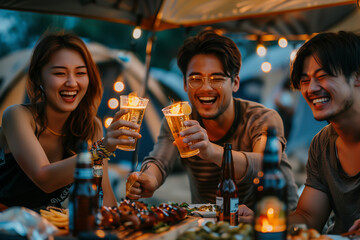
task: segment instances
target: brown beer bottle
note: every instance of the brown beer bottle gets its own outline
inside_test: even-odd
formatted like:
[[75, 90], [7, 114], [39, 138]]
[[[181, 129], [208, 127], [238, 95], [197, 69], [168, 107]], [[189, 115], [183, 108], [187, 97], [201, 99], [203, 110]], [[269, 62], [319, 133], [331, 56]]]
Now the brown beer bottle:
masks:
[[232, 151], [232, 145], [229, 143], [225, 143], [223, 156], [222, 163], [222, 174], [221, 178], [216, 196], [216, 211], [217, 221], [226, 221], [230, 223], [230, 225], [234, 226], [238, 224], [237, 213], [239, 201], [238, 194], [238, 189], [235, 180]]
[[89, 153], [87, 148], [88, 146], [86, 142], [82, 142], [79, 147], [77, 158], [75, 171], [74, 176], [74, 182], [70, 192], [69, 201], [69, 231], [75, 236], [82, 232], [85, 232], [94, 230], [95, 224], [96, 205], [95, 202], [96, 189], [94, 188], [93, 181], [93, 170], [91, 162], [91, 154]]
[[285, 240], [287, 235], [287, 190], [285, 177], [279, 168], [279, 159], [280, 143], [277, 138], [275, 128], [268, 128], [267, 133], [267, 140], [262, 163], [262, 171], [259, 171], [258, 177], [253, 180], [256, 186], [256, 201], [254, 209], [255, 213], [255, 219], [254, 223], [255, 237], [256, 240], [266, 240], [270, 239]]
[[95, 208], [98, 209], [102, 207], [103, 205], [103, 195], [102, 184], [103, 172], [103, 168], [102, 163], [98, 163], [95, 161], [94, 160], [93, 171], [93, 184], [94, 184], [96, 189], [95, 204]]

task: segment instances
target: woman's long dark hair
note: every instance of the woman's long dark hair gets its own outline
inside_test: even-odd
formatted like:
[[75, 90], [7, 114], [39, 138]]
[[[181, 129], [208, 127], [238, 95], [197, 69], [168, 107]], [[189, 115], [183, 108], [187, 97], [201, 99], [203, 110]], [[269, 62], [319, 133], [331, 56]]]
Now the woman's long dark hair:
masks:
[[60, 32], [58, 33], [49, 33], [44, 35], [37, 44], [33, 52], [29, 68], [29, 74], [27, 84], [27, 91], [30, 101], [30, 107], [35, 117], [35, 121], [40, 127], [38, 132], [38, 136], [44, 131], [48, 123], [45, 112], [46, 98], [45, 94], [43, 93], [41, 73], [43, 67], [49, 62], [52, 55], [56, 52], [62, 49], [70, 49], [78, 52], [82, 57], [86, 65], [89, 79], [89, 85], [86, 93], [76, 109], [71, 113], [64, 125], [62, 131], [64, 134], [63, 138], [64, 154], [69, 155], [73, 155], [77, 150], [77, 142], [80, 140], [92, 140], [99, 129], [96, 123], [96, 116], [98, 108], [100, 104], [103, 91], [100, 75], [97, 67], [91, 55], [84, 42], [76, 35], [69, 33]]

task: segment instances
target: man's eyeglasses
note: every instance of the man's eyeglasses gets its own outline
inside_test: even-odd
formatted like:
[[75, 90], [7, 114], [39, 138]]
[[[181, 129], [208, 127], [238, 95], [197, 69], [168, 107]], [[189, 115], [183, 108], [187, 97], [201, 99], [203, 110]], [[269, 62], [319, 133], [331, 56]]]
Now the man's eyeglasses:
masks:
[[219, 75], [214, 75], [209, 77], [205, 76], [197, 75], [192, 75], [187, 78], [188, 83], [191, 88], [196, 89], [202, 87], [205, 81], [206, 78], [212, 88], [221, 88], [225, 81], [232, 78], [228, 77]]

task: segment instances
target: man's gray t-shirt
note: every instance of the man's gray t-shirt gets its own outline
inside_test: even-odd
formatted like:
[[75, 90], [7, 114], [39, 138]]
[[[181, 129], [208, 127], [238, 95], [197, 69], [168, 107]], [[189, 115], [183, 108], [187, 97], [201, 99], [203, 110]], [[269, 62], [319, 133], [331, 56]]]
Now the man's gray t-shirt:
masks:
[[[282, 120], [277, 112], [260, 104], [253, 102], [235, 98], [235, 119], [230, 129], [222, 139], [213, 143], [222, 146], [226, 143], [231, 143], [233, 151], [239, 151], [248, 152], [246, 156], [248, 160], [248, 168], [245, 177], [236, 180], [239, 191], [239, 197], [240, 203], [252, 207], [254, 203], [255, 188], [253, 181], [261, 167], [261, 160], [258, 159], [258, 154], [251, 153], [254, 146], [264, 132], [264, 126], [271, 126], [276, 128], [281, 143], [284, 147], [286, 143], [284, 135]], [[221, 172], [221, 168], [212, 162], [204, 160], [197, 156], [187, 158], [182, 158], [181, 160], [188, 174], [191, 189], [192, 203], [214, 203]], [[172, 136], [167, 122], [163, 120], [159, 136], [152, 152], [144, 159], [143, 164], [147, 162], [153, 162], [158, 166], [162, 174], [164, 180], [171, 171], [176, 160], [180, 156], [177, 149], [173, 144], [174, 140]], [[285, 176], [288, 186], [287, 190], [288, 194], [289, 209], [292, 210], [296, 207], [298, 198], [297, 193], [297, 187], [295, 183], [293, 174], [285, 153], [283, 151], [280, 167]], [[190, 118], [197, 120], [202, 124], [199, 117], [194, 110]]]
[[315, 136], [310, 146], [308, 160], [306, 168], [307, 176], [305, 185], [326, 193], [328, 197], [331, 207], [335, 214], [335, 223], [331, 233], [339, 234], [348, 231], [356, 219], [360, 219], [360, 172], [353, 176], [349, 176], [343, 169], [338, 159], [336, 149], [336, 140], [338, 136], [337, 134], [331, 125], [327, 125]]

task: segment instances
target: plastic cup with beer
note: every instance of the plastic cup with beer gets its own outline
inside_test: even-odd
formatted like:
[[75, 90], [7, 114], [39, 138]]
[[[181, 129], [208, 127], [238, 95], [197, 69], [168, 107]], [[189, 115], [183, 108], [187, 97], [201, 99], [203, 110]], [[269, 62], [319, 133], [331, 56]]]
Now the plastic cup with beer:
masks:
[[[141, 126], [143, 119], [146, 107], [149, 100], [150, 99], [138, 97], [135, 95], [129, 94], [131, 95], [121, 95], [120, 98], [120, 109], [129, 109], [128, 113], [124, 114], [120, 119], [132, 122], [137, 124]], [[134, 151], [136, 146], [137, 140], [136, 138], [134, 142], [134, 143], [130, 145], [117, 145], [117, 148], [126, 151]], [[119, 129], [126, 129], [133, 130], [139, 132], [140, 128], [135, 130], [127, 127], [122, 127]], [[119, 138], [128, 139], [133, 139], [132, 137], [128, 136], [122, 136]]]
[[178, 102], [166, 107], [162, 109], [163, 114], [164, 114], [173, 136], [177, 147], [182, 158], [185, 158], [193, 156], [199, 153], [199, 149], [191, 149], [190, 147], [192, 143], [187, 143], [187, 144], [183, 142], [184, 137], [180, 136], [181, 131], [187, 128], [184, 124], [184, 121], [189, 120], [189, 116], [191, 113], [191, 107], [187, 101]]

